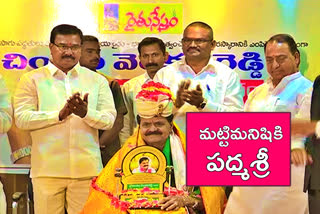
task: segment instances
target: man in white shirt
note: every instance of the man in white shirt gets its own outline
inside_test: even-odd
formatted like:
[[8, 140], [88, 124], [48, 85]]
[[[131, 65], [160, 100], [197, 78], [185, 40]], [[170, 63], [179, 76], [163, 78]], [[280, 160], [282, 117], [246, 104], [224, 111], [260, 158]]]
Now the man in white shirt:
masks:
[[[8, 138], [6, 133], [7, 133], [10, 128], [12, 124], [12, 114], [11, 99], [7, 88], [5, 84], [4, 80], [0, 74], [0, 144], [8, 144]], [[0, 213], [6, 213], [6, 200], [2, 184], [0, 179]], [[0, 164], [3, 164], [1, 158], [0, 160]], [[0, 151], [0, 153], [3, 152], [5, 151]]]
[[216, 43], [213, 36], [213, 30], [208, 24], [201, 22], [193, 22], [186, 27], [183, 34], [182, 45], [182, 49], [185, 56], [181, 61], [178, 61], [160, 70], [156, 75], [154, 80], [162, 83], [170, 87], [173, 92], [177, 94], [175, 105], [179, 109], [175, 117], [175, 121], [184, 133], [186, 128], [185, 112], [203, 111], [207, 112], [232, 111], [242, 111], [244, 90], [242, 88], [238, 74], [222, 63], [215, 61], [211, 54], [215, 47]]
[[104, 77], [77, 64], [81, 55], [82, 33], [75, 25], [57, 25], [51, 32], [49, 48], [52, 58], [48, 65], [24, 74], [17, 87], [14, 99], [15, 120], [18, 127], [22, 129], [31, 130], [32, 143], [31, 158], [31, 175], [34, 191], [35, 214], [41, 214], [50, 213], [63, 214], [66, 207], [68, 214], [79, 213], [88, 196], [91, 178], [98, 175], [102, 168], [98, 135], [98, 129], [108, 129], [112, 128], [116, 115], [112, 94], [107, 82]]
[[148, 81], [152, 81], [157, 71], [163, 67], [168, 58], [168, 52], [166, 52], [166, 48], [164, 43], [161, 39], [154, 37], [146, 37], [140, 42], [138, 46], [139, 58], [141, 63], [146, 70], [146, 73], [133, 78], [125, 83], [122, 87], [122, 92], [123, 96], [128, 112], [124, 117], [124, 126], [120, 133], [120, 141], [122, 145], [133, 133], [135, 128], [137, 127], [137, 123], [136, 119], [137, 115], [136, 106], [134, 102], [135, 98], [139, 91], [141, 91], [141, 86]]
[[[267, 70], [270, 76], [265, 83], [257, 87], [250, 93], [244, 109], [245, 111], [254, 112], [291, 112], [291, 118], [299, 118], [310, 119], [310, 98], [309, 93], [312, 87], [311, 81], [302, 76], [299, 71], [300, 55], [294, 40], [289, 34], [278, 34], [271, 37], [265, 45], [265, 54]], [[287, 213], [294, 214], [301, 214], [308, 213], [308, 209], [307, 194], [303, 192], [304, 170], [304, 166], [305, 162], [300, 162], [300, 167], [297, 163], [304, 150], [304, 139], [297, 137], [291, 137], [291, 160], [294, 164], [291, 165], [291, 187], [234, 187], [232, 192], [229, 198], [225, 213], [230, 214], [236, 213], [239, 214], [270, 214], [268, 213], [279, 214]]]

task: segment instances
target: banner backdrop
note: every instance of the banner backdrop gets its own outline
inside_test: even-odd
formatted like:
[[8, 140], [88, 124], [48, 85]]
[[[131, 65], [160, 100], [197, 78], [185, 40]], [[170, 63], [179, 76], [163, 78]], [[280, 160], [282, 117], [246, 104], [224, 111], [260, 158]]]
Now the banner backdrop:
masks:
[[[0, 60], [0, 72], [4, 77], [11, 94], [13, 94], [17, 83], [22, 74], [47, 63], [50, 57], [50, 53], [48, 48], [50, 32], [54, 26], [64, 23], [78, 26], [85, 35], [94, 35], [101, 41], [101, 59], [98, 70], [108, 76], [118, 79], [122, 82], [145, 72], [139, 63], [137, 45], [145, 36], [155, 36], [164, 40], [170, 55], [167, 65], [180, 59], [182, 55], [181, 44], [183, 29], [190, 23], [194, 21], [202, 21], [207, 23], [214, 29], [214, 39], [218, 42], [213, 54], [215, 59], [224, 63], [232, 68], [239, 74], [246, 93], [244, 99], [253, 88], [260, 84], [268, 77], [265, 65], [263, 45], [268, 38], [277, 33], [289, 33], [294, 37], [301, 52], [301, 63], [300, 68], [303, 75], [313, 81], [320, 72], [320, 67], [317, 61], [320, 57], [320, 42], [318, 38], [320, 30], [316, 27], [320, 18], [320, 3], [316, 0], [301, 1], [295, 0], [236, 0], [232, 1], [222, 0], [206, 0], [194, 1], [190, 0], [142, 1], [138, 0], [114, 1], [86, 0], [17, 0], [1, 2], [0, 12]], [[0, 164], [10, 162], [8, 151], [9, 145], [0, 145]], [[19, 139], [19, 132], [14, 127], [9, 133], [17, 141], [26, 140], [26, 135], [22, 134]]]

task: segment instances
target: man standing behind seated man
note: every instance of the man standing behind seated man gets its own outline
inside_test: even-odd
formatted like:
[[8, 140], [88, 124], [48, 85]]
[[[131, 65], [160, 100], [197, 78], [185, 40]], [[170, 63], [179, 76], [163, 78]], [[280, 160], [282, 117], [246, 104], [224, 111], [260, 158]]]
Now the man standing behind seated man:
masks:
[[63, 24], [54, 27], [51, 33], [49, 46], [52, 58], [48, 65], [24, 74], [18, 84], [14, 99], [15, 120], [17, 127], [27, 130], [31, 130], [32, 143], [31, 158], [31, 176], [33, 185], [35, 214], [64, 214], [66, 207], [68, 214], [78, 214], [88, 197], [91, 179], [101, 171], [102, 167], [98, 135], [98, 129], [111, 129], [116, 116], [116, 112], [108, 83], [104, 77], [77, 64], [81, 55], [82, 31], [75, 26]]
[[[113, 98], [117, 112], [117, 116], [112, 129], [108, 130], [99, 130], [99, 140], [103, 165], [104, 167], [111, 158], [120, 148], [119, 133], [123, 126], [124, 115], [128, 112], [127, 111], [122, 95], [121, 90], [119, 83], [115, 80], [111, 80], [107, 78], [108, 79], [110, 88], [112, 92]], [[96, 37], [88, 35], [84, 35], [83, 40], [81, 56], [79, 61], [81, 66], [86, 67], [95, 72], [100, 60], [100, 50], [101, 52], [99, 41]]]
[[135, 97], [141, 89], [141, 87], [145, 82], [152, 81], [157, 71], [163, 67], [168, 58], [168, 54], [164, 43], [161, 39], [153, 37], [146, 37], [140, 42], [138, 46], [139, 58], [141, 63], [146, 70], [146, 73], [136, 77], [128, 81], [122, 86], [122, 90], [123, 96], [128, 112], [128, 113], [124, 118], [124, 127], [120, 133], [120, 139], [122, 146], [127, 138], [132, 135], [137, 125], [136, 117], [137, 113], [136, 106], [134, 102]]
[[[270, 76], [265, 83], [254, 89], [249, 95], [245, 105], [245, 111], [268, 112], [291, 112], [291, 118], [302, 118], [310, 120], [310, 92], [313, 84], [299, 73], [300, 55], [297, 46], [293, 38], [287, 34], [278, 34], [271, 37], [265, 44], [265, 54], [267, 70]], [[298, 162], [304, 158], [300, 157], [304, 151], [304, 139], [297, 137], [291, 137], [291, 162], [301, 166], [291, 165], [291, 187], [234, 187], [232, 192], [229, 198], [225, 213], [228, 214], [282, 214], [286, 213], [295, 214], [304, 214], [308, 213], [307, 194], [303, 192], [304, 170], [304, 161]]]
[[176, 94], [177, 99], [175, 105], [179, 109], [175, 117], [175, 121], [184, 133], [186, 128], [185, 112], [203, 111], [207, 112], [236, 111], [242, 111], [243, 103], [243, 98], [244, 92], [237, 73], [224, 64], [214, 60], [211, 54], [215, 47], [216, 43], [213, 36], [213, 30], [208, 24], [201, 22], [193, 22], [186, 27], [183, 34], [182, 45], [182, 49], [185, 56], [180, 60], [160, 70], [153, 79], [170, 87], [172, 91]]
[[197, 197], [188, 195], [172, 195], [166, 197], [159, 202], [161, 210], [156, 209], [148, 210], [143, 209], [133, 210], [123, 210], [117, 201], [117, 197], [121, 192], [123, 185], [117, 186], [119, 181], [115, 174], [117, 168], [121, 168], [124, 157], [133, 149], [139, 146], [146, 145], [154, 147], [163, 152], [168, 166], [173, 166], [173, 173], [172, 180], [178, 190], [182, 190], [185, 186], [186, 178], [185, 138], [172, 122], [173, 118], [172, 112], [173, 106], [172, 95], [169, 88], [159, 83], [149, 82], [141, 86], [143, 89], [136, 97], [137, 115], [138, 126], [133, 135], [128, 139], [123, 147], [117, 152], [97, 178], [92, 184], [92, 189], [87, 202], [81, 214], [102, 213], [124, 213], [141, 214], [145, 213], [164, 214], [166, 213], [179, 214], [191, 213], [216, 214], [221, 214], [225, 197], [223, 187], [200, 187], [201, 193], [201, 197]]

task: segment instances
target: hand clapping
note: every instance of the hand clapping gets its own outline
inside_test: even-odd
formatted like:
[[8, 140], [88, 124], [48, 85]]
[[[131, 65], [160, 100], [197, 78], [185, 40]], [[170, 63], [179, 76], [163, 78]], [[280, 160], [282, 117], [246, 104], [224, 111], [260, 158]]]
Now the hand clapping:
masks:
[[179, 85], [178, 88], [175, 105], [178, 109], [179, 108], [186, 102], [187, 102], [191, 105], [193, 105], [197, 107], [201, 106], [200, 105], [204, 100], [202, 90], [199, 84], [197, 85], [196, 89], [192, 90], [189, 90], [189, 89], [191, 82], [190, 80], [182, 80]]
[[81, 99], [80, 94], [81, 93], [77, 92], [71, 96], [67, 101], [70, 111], [76, 115], [77, 115], [82, 118], [86, 116], [87, 112], [88, 98], [88, 93], [85, 94], [83, 100]]
[[81, 99], [80, 94], [79, 92], [75, 92], [67, 101], [67, 102], [63, 108], [59, 113], [59, 120], [62, 120], [66, 118], [72, 113], [82, 118], [86, 116], [87, 112], [88, 98], [88, 93], [85, 94], [83, 99]]

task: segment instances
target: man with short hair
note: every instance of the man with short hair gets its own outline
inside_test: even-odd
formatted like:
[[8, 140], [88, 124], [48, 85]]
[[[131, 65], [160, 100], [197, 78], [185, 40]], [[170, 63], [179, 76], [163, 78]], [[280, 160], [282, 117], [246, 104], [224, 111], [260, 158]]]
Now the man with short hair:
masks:
[[184, 133], [186, 125], [185, 116], [185, 112], [204, 111], [216, 112], [227, 111], [242, 111], [243, 103], [243, 91], [238, 74], [224, 64], [214, 60], [211, 54], [216, 45], [213, 35], [213, 30], [209, 25], [203, 22], [193, 22], [186, 27], [183, 34], [182, 45], [182, 49], [185, 56], [180, 60], [160, 70], [155, 76], [154, 80], [162, 83], [170, 87], [173, 92], [177, 94], [177, 99], [175, 105], [179, 110], [176, 114], [175, 121]]
[[172, 95], [169, 88], [160, 83], [149, 82], [142, 85], [142, 89], [136, 96], [136, 103], [138, 115], [137, 118], [138, 126], [133, 135], [127, 140], [125, 144], [114, 156], [106, 166], [97, 179], [93, 181], [90, 195], [84, 208], [81, 214], [102, 213], [133, 213], [138, 214], [147, 213], [160, 213], [185, 214], [187, 210], [191, 213], [217, 214], [222, 212], [225, 197], [223, 187], [200, 187], [201, 192], [197, 191], [202, 197], [197, 197], [190, 195], [170, 195], [159, 201], [158, 205], [160, 206], [161, 211], [156, 209], [152, 210], [141, 209], [131, 210], [120, 205], [126, 202], [122, 201], [118, 197], [123, 188], [123, 185], [118, 186], [119, 178], [115, 176], [116, 169], [123, 166], [124, 157], [133, 149], [139, 146], [146, 145], [154, 147], [163, 152], [168, 166], [172, 166], [174, 170], [171, 179], [178, 190], [183, 190], [186, 181], [185, 142], [184, 137], [172, 122], [173, 118], [172, 112], [173, 106]]
[[136, 117], [137, 115], [136, 106], [134, 102], [135, 97], [141, 89], [142, 84], [149, 81], [152, 81], [157, 71], [163, 67], [168, 58], [168, 52], [166, 52], [166, 48], [164, 43], [161, 39], [154, 37], [146, 37], [140, 42], [138, 46], [139, 58], [142, 65], [146, 70], [146, 73], [138, 76], [128, 81], [122, 86], [122, 90], [123, 96], [128, 112], [128, 113], [124, 118], [124, 127], [120, 133], [120, 139], [122, 146], [127, 138], [132, 135], [137, 125]]
[[[265, 54], [267, 70], [270, 76], [265, 83], [254, 89], [249, 95], [245, 105], [245, 111], [270, 112], [291, 112], [291, 118], [299, 118], [310, 119], [310, 96], [308, 96], [313, 84], [299, 72], [300, 56], [297, 46], [293, 38], [287, 34], [278, 34], [271, 37], [265, 44]], [[304, 138], [292, 137], [291, 146], [291, 160], [293, 164], [291, 166], [291, 187], [234, 187], [233, 191], [230, 196], [225, 213], [230, 214], [236, 213], [241, 214], [248, 214], [252, 213], [269, 214], [269, 213], [278, 214], [288, 213], [293, 214], [302, 214], [308, 212], [307, 201], [307, 194], [303, 192], [304, 168], [306, 161], [302, 161], [304, 149]]]
[[151, 167], [150, 166], [150, 161], [148, 157], [141, 157], [139, 160], [139, 166], [137, 168], [133, 169], [132, 173], [154, 173], [157, 171]]
[[81, 49], [81, 56], [79, 60], [80, 65], [86, 67], [91, 70], [96, 72], [96, 68], [98, 67], [100, 60], [100, 53], [101, 51], [99, 42], [98, 38], [95, 37], [90, 35], [84, 35], [83, 38], [83, 43]]
[[[112, 129], [108, 130], [99, 130], [99, 140], [103, 165], [104, 167], [111, 158], [120, 148], [119, 133], [123, 126], [124, 116], [127, 112], [127, 110], [122, 96], [121, 89], [119, 84], [116, 80], [112, 80], [104, 75], [109, 82], [109, 86], [112, 92], [113, 98], [117, 112], [117, 116]], [[100, 50], [101, 52], [99, 41], [96, 37], [88, 35], [84, 35], [83, 38], [82, 51], [81, 56], [79, 61], [81, 66], [86, 67], [95, 72], [97, 72], [96, 68], [99, 64], [100, 58]]]
[[89, 187], [92, 177], [97, 176], [102, 168], [98, 135], [98, 129], [110, 129], [115, 121], [116, 113], [111, 92], [107, 82], [104, 77], [79, 65], [78, 62], [81, 55], [82, 33], [76, 26], [63, 24], [54, 27], [51, 33], [49, 46], [52, 58], [48, 65], [24, 74], [21, 78], [16, 90], [14, 101], [15, 119], [17, 127], [27, 130], [31, 130], [32, 143], [31, 156], [31, 176], [33, 185], [35, 213], [40, 214], [52, 213], [57, 214], [64, 214], [66, 207], [68, 214], [78, 214], [89, 194]]
[[[6, 133], [8, 132], [12, 124], [12, 111], [11, 100], [8, 89], [5, 84], [5, 82], [0, 73], [0, 144], [8, 144], [8, 138]], [[6, 206], [7, 208], [5, 195], [3, 190], [3, 186], [1, 182], [1, 176], [0, 179], [0, 213], [6, 213], [7, 211]], [[2, 160], [0, 158], [0, 164], [4, 164]]]

